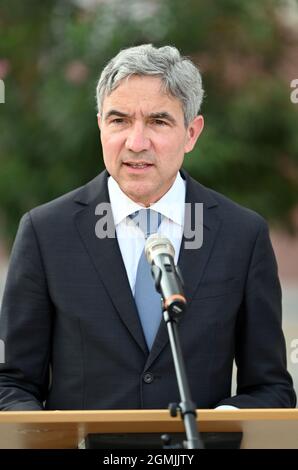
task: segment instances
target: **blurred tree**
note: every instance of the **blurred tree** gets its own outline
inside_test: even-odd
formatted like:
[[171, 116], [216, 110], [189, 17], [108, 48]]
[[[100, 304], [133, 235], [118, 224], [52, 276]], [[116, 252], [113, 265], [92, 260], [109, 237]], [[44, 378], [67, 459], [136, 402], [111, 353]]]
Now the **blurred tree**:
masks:
[[202, 111], [206, 120], [206, 129], [195, 150], [186, 158], [185, 167], [201, 182], [258, 211], [271, 220], [283, 222], [291, 228], [291, 214], [298, 201], [298, 157], [297, 108], [290, 101], [290, 82], [293, 77], [284, 72], [286, 50], [298, 47], [298, 38], [288, 31], [282, 23], [279, 9], [282, 2], [277, 0], [218, 0], [155, 0], [65, 1], [11, 0], [0, 5], [0, 24], [2, 39], [0, 45], [0, 76], [6, 83], [6, 104], [0, 106], [0, 205], [6, 236], [12, 241], [20, 215], [34, 206], [47, 201], [86, 182], [97, 174], [103, 167], [96, 120], [95, 97], [95, 86], [102, 67], [121, 48], [148, 42], [158, 45], [174, 44], [185, 54], [191, 56], [202, 70], [206, 95]]

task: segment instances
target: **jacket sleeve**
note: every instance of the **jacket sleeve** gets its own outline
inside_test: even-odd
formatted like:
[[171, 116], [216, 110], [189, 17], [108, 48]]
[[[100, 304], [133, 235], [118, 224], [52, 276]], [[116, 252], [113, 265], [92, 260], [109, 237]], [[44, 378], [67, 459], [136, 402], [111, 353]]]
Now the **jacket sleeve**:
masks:
[[29, 212], [22, 217], [12, 251], [0, 316], [0, 336], [4, 345], [4, 360], [0, 367], [0, 410], [41, 410], [47, 392], [51, 337], [51, 330], [53, 306], [49, 297], [43, 264], [37, 238]]
[[248, 270], [245, 293], [242, 305], [238, 315], [235, 342], [236, 347], [235, 358], [237, 369], [237, 395], [222, 401], [216, 405], [231, 405], [241, 408], [279, 408], [296, 407], [296, 398], [292, 380], [287, 370], [285, 341], [282, 330], [281, 299], [281, 289], [278, 277], [277, 266], [269, 235], [267, 223], [262, 218], [260, 228], [257, 235]]

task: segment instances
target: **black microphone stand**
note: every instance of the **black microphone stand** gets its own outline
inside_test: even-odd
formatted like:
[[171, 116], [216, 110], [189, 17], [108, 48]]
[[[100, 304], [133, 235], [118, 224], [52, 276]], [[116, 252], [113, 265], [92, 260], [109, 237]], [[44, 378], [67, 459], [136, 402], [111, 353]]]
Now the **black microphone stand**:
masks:
[[[186, 372], [184, 360], [179, 336], [178, 327], [179, 319], [184, 312], [186, 305], [178, 305], [174, 304], [167, 308], [163, 307], [163, 316], [167, 326], [172, 353], [176, 375], [180, 397], [180, 401], [179, 405], [173, 403], [169, 405], [169, 410], [172, 417], [176, 417], [178, 412], [183, 419], [186, 435], [186, 439], [182, 446], [187, 449], [203, 449], [204, 447], [199, 435], [196, 418], [197, 416], [195, 404], [192, 400]], [[157, 291], [161, 292], [160, 286], [161, 274], [161, 270], [154, 264], [151, 269]], [[170, 440], [168, 434], [161, 437], [164, 444], [169, 444], [164, 446], [164, 448], [174, 448], [170, 444]], [[181, 280], [180, 273], [176, 273]]]

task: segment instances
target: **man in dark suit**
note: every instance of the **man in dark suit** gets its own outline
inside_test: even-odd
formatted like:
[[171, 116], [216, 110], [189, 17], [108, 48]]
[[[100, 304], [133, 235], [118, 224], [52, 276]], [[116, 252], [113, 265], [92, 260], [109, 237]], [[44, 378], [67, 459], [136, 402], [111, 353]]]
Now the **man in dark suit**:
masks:
[[[281, 325], [281, 295], [276, 264], [265, 221], [257, 214], [202, 186], [181, 170], [185, 153], [191, 151], [203, 128], [203, 117], [198, 114], [203, 94], [200, 73], [191, 61], [184, 58], [172, 47], [156, 48], [144, 45], [122, 51], [106, 65], [97, 86], [98, 118], [106, 170], [86, 185], [29, 212], [22, 219], [12, 252], [0, 319], [0, 337], [5, 342], [5, 363], [0, 366], [0, 406], [2, 410], [91, 409], [167, 408], [169, 402], [180, 401], [166, 328], [161, 315], [161, 308], [150, 302], [152, 318], [138, 302], [138, 296], [146, 293], [140, 269], [146, 235], [133, 220], [134, 214], [150, 210], [161, 216], [159, 231], [170, 238], [176, 251], [175, 258], [183, 275], [188, 308], [179, 325], [181, 340], [192, 396], [198, 408], [229, 406], [242, 408], [295, 407], [296, 400], [291, 379], [286, 369], [286, 351]], [[185, 228], [189, 223], [184, 204], [203, 204], [203, 242], [201, 247], [188, 246]], [[238, 368], [236, 396], [231, 397], [231, 377], [234, 357]]]

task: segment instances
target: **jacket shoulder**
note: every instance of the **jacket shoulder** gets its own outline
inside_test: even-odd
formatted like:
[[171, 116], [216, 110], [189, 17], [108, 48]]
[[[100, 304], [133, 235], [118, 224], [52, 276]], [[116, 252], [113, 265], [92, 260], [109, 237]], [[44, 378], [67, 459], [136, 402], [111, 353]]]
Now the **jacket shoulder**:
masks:
[[240, 204], [236, 202], [224, 195], [212, 189], [207, 189], [210, 193], [217, 202], [223, 214], [227, 217], [232, 218], [236, 218], [242, 220], [247, 220], [251, 223], [256, 223], [254, 224], [260, 225], [267, 224], [266, 219], [261, 215], [257, 212]]
[[211, 188], [206, 187], [192, 178], [188, 177], [190, 201], [202, 202], [207, 210], [214, 211], [223, 222], [225, 226], [228, 226], [233, 229], [245, 230], [250, 233], [258, 232], [263, 229], [267, 230], [268, 225], [264, 217], [255, 211], [244, 206], [234, 201], [228, 197], [218, 192]]
[[29, 211], [30, 216], [35, 223], [57, 220], [58, 222], [60, 218], [67, 218], [73, 215], [75, 209], [77, 209], [87, 204], [96, 198], [104, 185], [105, 175], [103, 172], [87, 183], [68, 192], [50, 201], [35, 207]]

